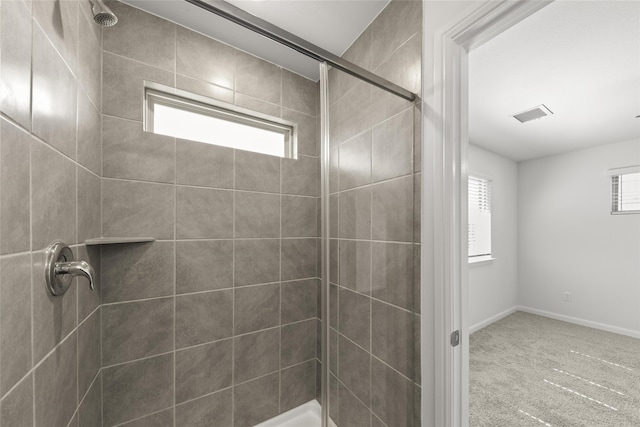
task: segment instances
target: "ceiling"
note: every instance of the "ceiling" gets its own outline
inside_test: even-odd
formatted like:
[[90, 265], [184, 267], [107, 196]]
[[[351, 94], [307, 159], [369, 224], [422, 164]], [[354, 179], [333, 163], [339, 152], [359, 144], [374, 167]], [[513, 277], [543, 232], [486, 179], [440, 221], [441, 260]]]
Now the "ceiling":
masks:
[[[347, 49], [384, 8], [390, 0], [229, 0], [228, 2], [336, 55], [342, 55]], [[316, 61], [204, 10], [183, 0], [122, 0], [126, 3], [189, 28], [226, 43], [314, 80], [319, 80], [319, 67]]]
[[[552, 155], [603, 144], [640, 139], [640, 104], [640, 1], [566, 1], [558, 0], [485, 44], [471, 51], [469, 57], [469, 134], [471, 143], [517, 161]], [[521, 123], [509, 116], [541, 104], [546, 105], [554, 114], [531, 122]]]

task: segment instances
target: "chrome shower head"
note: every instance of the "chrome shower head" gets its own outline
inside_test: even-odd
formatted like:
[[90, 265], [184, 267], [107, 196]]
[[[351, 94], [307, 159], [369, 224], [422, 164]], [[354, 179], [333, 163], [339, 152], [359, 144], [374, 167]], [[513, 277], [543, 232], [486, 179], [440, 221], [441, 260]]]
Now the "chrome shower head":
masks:
[[94, 21], [102, 26], [109, 27], [114, 26], [118, 21], [117, 16], [104, 4], [102, 0], [89, 0], [91, 1], [93, 16], [94, 14]]

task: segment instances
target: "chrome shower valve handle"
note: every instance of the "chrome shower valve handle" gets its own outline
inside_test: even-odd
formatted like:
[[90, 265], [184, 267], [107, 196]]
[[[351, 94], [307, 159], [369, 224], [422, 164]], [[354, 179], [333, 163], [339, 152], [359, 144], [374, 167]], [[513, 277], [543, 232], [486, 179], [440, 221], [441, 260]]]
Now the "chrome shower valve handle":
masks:
[[90, 289], [95, 290], [94, 282], [95, 274], [93, 267], [88, 263], [84, 261], [76, 261], [70, 248], [64, 243], [60, 241], [56, 241], [48, 247], [45, 256], [45, 278], [47, 286], [52, 295], [57, 296], [63, 295], [68, 289], [71, 284], [73, 277], [79, 276], [84, 277], [88, 280]]

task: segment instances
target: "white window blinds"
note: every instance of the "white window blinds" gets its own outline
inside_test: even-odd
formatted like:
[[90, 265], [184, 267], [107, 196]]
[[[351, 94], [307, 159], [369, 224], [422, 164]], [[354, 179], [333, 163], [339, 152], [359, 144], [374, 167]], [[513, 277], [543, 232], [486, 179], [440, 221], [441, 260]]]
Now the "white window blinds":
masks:
[[469, 257], [478, 257], [491, 255], [491, 181], [484, 179], [470, 176], [468, 184], [468, 249]]
[[633, 168], [624, 168], [611, 170], [612, 188], [612, 214], [623, 213], [640, 213], [640, 174], [639, 167]]

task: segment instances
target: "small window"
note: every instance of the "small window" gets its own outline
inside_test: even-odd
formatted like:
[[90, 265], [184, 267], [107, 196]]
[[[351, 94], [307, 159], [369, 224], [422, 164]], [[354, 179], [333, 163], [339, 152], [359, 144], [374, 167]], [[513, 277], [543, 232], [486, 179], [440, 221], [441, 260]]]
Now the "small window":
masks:
[[184, 91], [145, 81], [145, 106], [144, 127], [145, 131], [189, 140], [287, 158], [296, 158], [297, 124], [290, 122]]
[[468, 246], [469, 262], [491, 259], [491, 181], [486, 179], [470, 176], [468, 182]]
[[640, 165], [634, 167], [620, 168], [610, 170], [612, 186], [612, 205], [611, 214], [640, 213]]

